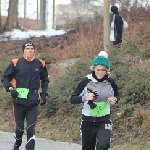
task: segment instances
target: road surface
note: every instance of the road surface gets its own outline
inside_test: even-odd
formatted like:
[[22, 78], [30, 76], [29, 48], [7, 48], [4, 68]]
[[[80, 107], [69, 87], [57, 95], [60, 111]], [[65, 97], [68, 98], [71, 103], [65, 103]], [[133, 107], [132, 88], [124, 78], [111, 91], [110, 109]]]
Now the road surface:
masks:
[[[65, 142], [61, 142], [49, 140], [41, 138], [36, 138], [36, 143], [35, 150], [82, 150], [81, 145], [72, 143]], [[15, 142], [14, 138], [13, 137], [13, 133], [1, 132], [0, 130], [0, 150], [11, 150], [14, 142]], [[19, 150], [25, 150], [26, 136], [25, 134], [23, 137], [23, 140], [22, 145]]]

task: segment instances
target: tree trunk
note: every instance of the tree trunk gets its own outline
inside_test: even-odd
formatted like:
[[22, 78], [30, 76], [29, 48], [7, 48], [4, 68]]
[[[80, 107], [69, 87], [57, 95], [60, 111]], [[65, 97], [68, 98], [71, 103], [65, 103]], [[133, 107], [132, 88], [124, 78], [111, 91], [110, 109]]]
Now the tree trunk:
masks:
[[37, 0], [37, 29], [39, 29], [39, 0]]
[[53, 19], [52, 28], [55, 29], [56, 28], [55, 23], [55, 0], [53, 0], [53, 12], [52, 21]]
[[26, 23], [27, 21], [26, 16], [27, 4], [27, 0], [24, 0], [24, 28], [26, 28]]
[[110, 35], [110, 19], [109, 6], [110, 6], [109, 3], [110, 5], [109, 0], [104, 0], [104, 19], [103, 23], [104, 33], [104, 44], [103, 42], [104, 51], [108, 52], [108, 49], [110, 45], [110, 37], [109, 39]]
[[46, 29], [46, 0], [40, 0], [40, 29], [42, 30]]
[[18, 0], [9, 0], [9, 2], [8, 15], [6, 25], [8, 29], [18, 28], [19, 25], [17, 15], [18, 17]]
[[0, 1], [0, 29], [2, 25], [1, 16], [1, 0]]

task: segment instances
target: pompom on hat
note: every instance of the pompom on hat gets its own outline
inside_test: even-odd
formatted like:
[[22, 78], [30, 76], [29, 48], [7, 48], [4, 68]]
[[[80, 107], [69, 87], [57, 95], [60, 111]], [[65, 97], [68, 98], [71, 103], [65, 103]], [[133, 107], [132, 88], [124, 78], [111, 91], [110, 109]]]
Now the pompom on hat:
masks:
[[105, 51], [101, 51], [98, 55], [99, 56], [97, 56], [93, 59], [92, 66], [94, 66], [94, 67], [98, 65], [101, 65], [107, 68], [108, 69], [110, 69], [110, 63], [108, 59], [108, 55]]
[[108, 55], [105, 51], [101, 51], [98, 55], [99, 56], [103, 56], [108, 59]]

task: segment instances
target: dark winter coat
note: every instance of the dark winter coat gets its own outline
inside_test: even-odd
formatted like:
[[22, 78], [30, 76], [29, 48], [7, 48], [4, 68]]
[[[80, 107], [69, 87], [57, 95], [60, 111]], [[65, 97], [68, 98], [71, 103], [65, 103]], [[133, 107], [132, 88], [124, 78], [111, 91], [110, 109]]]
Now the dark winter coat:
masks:
[[117, 45], [122, 42], [122, 38], [123, 28], [123, 21], [122, 17], [117, 14], [111, 14], [110, 17], [110, 25], [113, 20], [113, 16], [115, 15], [114, 24], [114, 32], [115, 38], [114, 45]]
[[38, 104], [39, 100], [39, 95], [38, 91], [40, 88], [41, 86], [42, 92], [46, 92], [48, 87], [49, 80], [48, 77], [48, 73], [44, 61], [39, 59], [35, 59], [31, 61], [27, 61], [27, 60], [23, 58], [18, 58], [20, 59], [15, 59], [11, 61], [11, 62], [8, 66], [2, 77], [2, 79], [1, 81], [3, 85], [7, 92], [9, 92], [9, 87], [20, 88], [25, 88], [29, 89], [29, 93], [27, 99], [21, 98], [19, 98], [13, 99], [14, 102], [22, 105], [27, 105]]

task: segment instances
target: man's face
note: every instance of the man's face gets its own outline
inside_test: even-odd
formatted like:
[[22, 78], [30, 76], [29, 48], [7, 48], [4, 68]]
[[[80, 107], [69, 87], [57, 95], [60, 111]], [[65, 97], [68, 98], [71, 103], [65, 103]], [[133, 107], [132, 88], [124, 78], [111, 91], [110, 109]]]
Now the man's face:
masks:
[[35, 50], [33, 46], [26, 46], [24, 50], [24, 55], [28, 58], [32, 58], [35, 54]]

